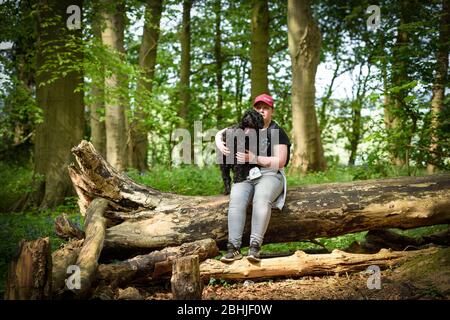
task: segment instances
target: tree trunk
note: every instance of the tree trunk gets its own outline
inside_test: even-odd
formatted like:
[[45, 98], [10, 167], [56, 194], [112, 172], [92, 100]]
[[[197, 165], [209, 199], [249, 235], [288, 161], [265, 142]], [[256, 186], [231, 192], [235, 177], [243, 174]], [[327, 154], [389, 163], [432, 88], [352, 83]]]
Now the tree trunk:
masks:
[[362, 118], [361, 120], [362, 101], [358, 100], [352, 102], [352, 130], [350, 134], [350, 154], [349, 158], [348, 165], [351, 166], [355, 165], [357, 155], [357, 151], [359, 143], [361, 139], [362, 133]]
[[189, 243], [185, 243], [178, 247], [169, 247], [159, 251], [154, 251], [148, 254], [136, 256], [132, 258], [119, 263], [107, 264], [101, 264], [98, 268], [98, 279], [106, 283], [111, 287], [119, 287], [129, 285], [131, 281], [137, 282], [144, 277], [146, 282], [150, 279], [154, 279], [159, 278], [164, 275], [172, 273], [172, 262], [178, 258], [189, 255], [197, 255], [201, 262], [208, 258], [212, 258], [218, 255], [219, 251], [214, 240], [210, 239], [205, 239]]
[[448, 44], [450, 36], [450, 6], [448, 0], [443, 0], [443, 5], [438, 44], [436, 58], [437, 62], [435, 78], [435, 83], [433, 89], [433, 95], [431, 103], [431, 143], [429, 148], [430, 154], [430, 160], [427, 165], [427, 171], [430, 175], [435, 171], [437, 164], [440, 160], [439, 151], [439, 146], [440, 142], [439, 135], [439, 131], [441, 127], [441, 114], [444, 108], [445, 92], [447, 81], [447, 77], [449, 60], [448, 56], [449, 52], [449, 48]]
[[[98, 74], [93, 80], [91, 95], [92, 95], [92, 101], [90, 107], [90, 116], [91, 138], [92, 143], [98, 152], [104, 157], [106, 157], [106, 132], [105, 121], [101, 119], [101, 113], [103, 113], [105, 109], [105, 94], [104, 87], [105, 83], [104, 68], [103, 66], [99, 66]], [[93, 17], [92, 30], [94, 36], [98, 41], [102, 42], [101, 18], [98, 14]]]
[[[432, 176], [374, 180], [344, 183], [335, 183], [297, 187], [288, 191], [286, 204], [283, 212], [273, 209], [269, 227], [265, 236], [265, 243], [307, 240], [322, 237], [332, 237], [348, 233], [384, 228], [400, 228], [404, 229], [450, 222], [450, 174]], [[121, 223], [106, 229], [105, 247], [116, 251], [121, 249], [132, 250], [142, 248], [155, 249], [211, 237], [217, 241], [219, 246], [224, 247], [227, 240], [227, 222], [228, 196], [185, 196], [162, 192], [136, 183], [125, 176], [119, 174], [104, 161], [95, 151], [90, 143], [84, 141], [73, 150], [80, 167], [70, 166], [70, 174], [80, 196], [80, 208], [83, 213], [93, 197], [101, 197], [112, 201], [115, 207], [106, 212], [107, 217]], [[249, 237], [250, 214], [246, 226], [244, 237]]]
[[[162, 11], [162, 0], [148, 0], [146, 5], [145, 18], [145, 24], [143, 30], [143, 35], [139, 53], [139, 65], [143, 71], [144, 80], [139, 81], [138, 94], [144, 94], [148, 98], [152, 91], [152, 82], [154, 78], [157, 54], [157, 47], [160, 31], [160, 22]], [[152, 107], [144, 104], [149, 100], [143, 99], [143, 101], [137, 101], [136, 111], [134, 115], [130, 130], [131, 137], [129, 146], [130, 166], [141, 172], [148, 171], [148, 131], [143, 121], [150, 116], [147, 110]]]
[[351, 120], [351, 131], [348, 136], [349, 140], [350, 148], [350, 155], [348, 163], [351, 167], [355, 164], [357, 153], [358, 146], [362, 137], [364, 133], [364, 129], [362, 117], [361, 113], [366, 95], [368, 81], [370, 77], [371, 66], [369, 64], [367, 70], [367, 75], [363, 77], [363, 69], [366, 63], [362, 63], [359, 67], [359, 72], [357, 88], [355, 95], [351, 102], [352, 117]]
[[39, 239], [32, 241], [21, 241], [20, 246], [19, 253], [16, 259], [11, 262], [6, 283], [5, 300], [36, 300], [49, 299], [51, 291], [52, 267], [50, 239], [48, 237]]
[[192, 256], [182, 257], [174, 261], [171, 282], [171, 284], [173, 299], [180, 300], [200, 300], [202, 296], [203, 283], [200, 280], [200, 276], [199, 261], [198, 256], [194, 255]]
[[236, 122], [239, 122], [242, 116], [242, 108], [243, 92], [247, 71], [247, 65], [248, 61], [242, 58], [239, 58], [239, 63], [236, 63], [235, 71], [236, 81], [235, 94], [236, 116]]
[[389, 91], [388, 67], [388, 53], [386, 50], [386, 36], [380, 32], [379, 35], [380, 45], [382, 52], [380, 60], [380, 68], [381, 76], [383, 83], [383, 106], [384, 124], [387, 132], [390, 128], [391, 118], [390, 110], [391, 106], [391, 99]]
[[320, 59], [321, 41], [321, 34], [312, 16], [309, 0], [290, 0], [288, 3], [288, 34], [289, 48], [292, 64], [292, 110], [294, 138], [294, 151], [292, 157], [291, 170], [305, 173], [308, 171], [322, 171], [326, 169], [326, 165], [315, 108], [315, 77], [318, 63]]
[[106, 220], [103, 215], [108, 205], [108, 201], [104, 199], [98, 198], [93, 200], [88, 209], [85, 221], [86, 237], [77, 259], [76, 265], [80, 267], [80, 280], [81, 288], [73, 291], [78, 297], [85, 298], [90, 291], [92, 283], [94, 279], [98, 264], [98, 259], [103, 248], [103, 244], [105, 236]]
[[191, 63], [190, 58], [191, 37], [190, 28], [191, 18], [190, 13], [192, 6], [192, 0], [183, 0], [183, 8], [182, 29], [180, 37], [181, 47], [181, 59], [180, 82], [180, 97], [181, 105], [178, 113], [181, 118], [189, 120], [190, 89], [190, 71]]
[[[105, 102], [105, 114], [106, 140], [106, 157], [109, 163], [119, 171], [125, 170], [127, 166], [127, 144], [125, 108], [123, 104], [123, 98], [119, 98], [120, 81], [124, 76], [113, 72], [111, 75], [105, 78], [105, 95], [108, 99]], [[102, 14], [106, 24], [106, 28], [102, 32], [102, 42], [117, 54], [124, 51], [124, 15], [123, 6], [111, 0], [105, 0]]]
[[330, 116], [328, 114], [331, 112], [328, 110], [331, 103], [331, 96], [333, 92], [333, 88], [336, 78], [340, 75], [339, 72], [341, 62], [338, 57], [338, 50], [337, 45], [333, 45], [332, 49], [334, 61], [336, 66], [335, 66], [332, 77], [330, 83], [327, 87], [325, 95], [321, 99], [321, 104], [318, 113], [319, 123], [319, 127], [320, 133], [324, 132], [328, 125]]
[[221, 123], [223, 118], [223, 64], [222, 49], [221, 44], [222, 40], [221, 27], [221, 0], [216, 0], [214, 4], [215, 22], [215, 38], [214, 53], [216, 64], [216, 73], [217, 95], [217, 105], [216, 109], [217, 119], [217, 123]]
[[251, 81], [251, 98], [252, 102], [256, 96], [263, 93], [269, 93], [268, 78], [268, 70], [269, 56], [268, 52], [269, 38], [269, 13], [267, 0], [253, 0], [252, 8], [251, 29], [251, 45], [250, 49], [251, 67], [251, 71], [250, 75]]
[[[50, 62], [55, 63], [60, 56], [70, 60], [70, 64], [82, 64], [82, 56], [71, 49], [76, 46], [64, 46], [70, 41], [66, 39], [81, 39], [81, 30], [69, 30], [66, 26], [67, 8], [70, 4], [82, 7], [82, 1], [78, 0], [74, 1], [65, 0], [56, 2], [40, 0], [37, 7], [38, 21], [38, 34], [37, 55], [36, 59], [37, 69], [41, 71], [36, 77], [36, 95], [37, 103], [43, 112], [43, 122], [37, 126], [35, 140], [35, 173], [44, 177], [43, 181], [38, 182], [39, 186], [37, 193], [29, 200], [41, 208], [57, 206], [63, 202], [64, 198], [73, 194], [73, 190], [66, 169], [70, 161], [70, 149], [79, 142], [83, 135], [84, 127], [84, 105], [82, 92], [74, 92], [83, 82], [83, 76], [81, 72], [70, 71], [64, 76], [59, 74], [53, 82], [45, 84], [60, 70], [52, 70], [47, 66]], [[55, 16], [60, 16], [62, 20], [57, 23], [49, 23], [49, 18], [54, 20]], [[62, 70], [70, 67], [66, 62], [60, 66]]]
[[[406, 164], [409, 165], [409, 160], [407, 155], [410, 143], [415, 130], [415, 121], [413, 113], [405, 100], [410, 89], [403, 89], [403, 88], [394, 93], [390, 92], [389, 104], [389, 108], [385, 108], [385, 124], [388, 134], [388, 145], [391, 161], [395, 165], [401, 167]], [[419, 10], [420, 1], [414, 1], [400, 0], [398, 9], [399, 21], [397, 28], [397, 37], [392, 52], [392, 87], [400, 87], [411, 81], [410, 76], [410, 50], [411, 50], [409, 25], [413, 20], [411, 17], [414, 10]], [[413, 128], [407, 123], [412, 119]]]
[[200, 275], [204, 281], [211, 278], [229, 280], [255, 279], [281, 277], [294, 277], [337, 274], [364, 271], [370, 266], [376, 265], [382, 270], [395, 265], [409, 258], [421, 255], [428, 255], [436, 252], [438, 248], [430, 248], [430, 249], [415, 251], [404, 251], [394, 252], [384, 249], [375, 254], [354, 254], [341, 251], [335, 250], [330, 254], [308, 255], [301, 251], [297, 251], [294, 255], [288, 257], [264, 259], [260, 262], [256, 264], [251, 263], [244, 259], [236, 261], [231, 264], [225, 264], [217, 260], [209, 259], [200, 264]]

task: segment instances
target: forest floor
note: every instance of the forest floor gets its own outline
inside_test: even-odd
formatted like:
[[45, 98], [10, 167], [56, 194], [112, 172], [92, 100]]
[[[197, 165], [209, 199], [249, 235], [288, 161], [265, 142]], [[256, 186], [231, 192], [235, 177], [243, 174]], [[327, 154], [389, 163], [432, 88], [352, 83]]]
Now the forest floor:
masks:
[[[369, 299], [380, 300], [438, 299], [450, 300], [450, 248], [441, 248], [437, 253], [424, 257], [419, 257], [408, 260], [394, 268], [381, 271], [381, 289], [369, 289], [367, 283], [370, 275], [365, 272], [316, 277], [304, 277], [297, 279], [270, 279], [262, 281], [243, 281], [232, 283], [221, 281], [214, 281], [204, 287], [202, 299], [207, 300], [336, 300], [365, 300]], [[118, 299], [139, 298], [150, 300], [163, 300], [172, 299], [169, 283], [160, 287], [119, 290]]]

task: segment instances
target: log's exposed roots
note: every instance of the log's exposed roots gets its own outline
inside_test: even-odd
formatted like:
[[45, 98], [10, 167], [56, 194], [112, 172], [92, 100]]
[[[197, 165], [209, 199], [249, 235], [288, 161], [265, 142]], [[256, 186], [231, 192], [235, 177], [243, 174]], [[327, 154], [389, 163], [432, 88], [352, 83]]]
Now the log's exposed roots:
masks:
[[85, 233], [76, 225], [71, 221], [68, 218], [67, 214], [63, 213], [62, 215], [58, 216], [55, 220], [55, 232], [57, 236], [65, 240], [74, 239], [82, 239], [85, 237]]

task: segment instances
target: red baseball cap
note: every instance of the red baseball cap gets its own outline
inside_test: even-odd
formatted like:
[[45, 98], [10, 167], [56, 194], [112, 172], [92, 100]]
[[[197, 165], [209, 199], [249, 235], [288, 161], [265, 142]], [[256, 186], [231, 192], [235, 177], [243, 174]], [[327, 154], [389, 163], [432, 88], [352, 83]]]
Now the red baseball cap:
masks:
[[272, 107], [274, 107], [274, 103], [273, 99], [270, 95], [266, 94], [260, 94], [262, 95], [258, 95], [255, 99], [253, 105], [254, 106], [259, 102], [263, 102]]

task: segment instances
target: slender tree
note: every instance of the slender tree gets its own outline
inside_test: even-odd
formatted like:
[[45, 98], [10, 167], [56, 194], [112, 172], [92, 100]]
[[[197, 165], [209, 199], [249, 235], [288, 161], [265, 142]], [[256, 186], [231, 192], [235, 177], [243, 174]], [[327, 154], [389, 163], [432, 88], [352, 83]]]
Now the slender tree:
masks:
[[438, 160], [439, 147], [440, 141], [439, 136], [439, 132], [441, 129], [441, 116], [444, 106], [445, 91], [447, 84], [449, 57], [450, 23], [450, 6], [448, 0], [442, 0], [442, 13], [439, 30], [439, 36], [436, 57], [436, 65], [435, 82], [433, 88], [433, 94], [431, 104], [431, 143], [429, 148], [430, 152], [430, 160], [427, 165], [427, 172], [431, 174], [435, 171]]
[[217, 121], [219, 124], [222, 120], [223, 114], [222, 106], [223, 108], [223, 61], [222, 48], [221, 41], [222, 43], [221, 20], [221, 0], [216, 0], [214, 4], [215, 22], [215, 32], [214, 51], [214, 55], [216, 63], [216, 73], [217, 95]]
[[251, 98], [252, 100], [258, 95], [262, 93], [269, 93], [268, 78], [268, 70], [269, 56], [268, 52], [269, 38], [269, 13], [267, 0], [253, 0], [252, 6], [251, 31], [251, 45], [250, 49], [251, 65], [251, 72], [250, 76], [251, 80]]
[[292, 64], [292, 114], [293, 120], [294, 142], [295, 146], [292, 159], [291, 170], [294, 171], [300, 170], [301, 172], [326, 170], [326, 165], [315, 108], [315, 77], [318, 63], [320, 59], [321, 41], [321, 33], [312, 15], [310, 1], [306, 0], [288, 0], [288, 38], [289, 48]]
[[[145, 12], [145, 21], [142, 40], [139, 52], [139, 65], [143, 71], [143, 77], [138, 84], [138, 91], [142, 91], [147, 94], [151, 94], [155, 72], [157, 52], [157, 48], [160, 31], [160, 23], [162, 11], [162, 0], [147, 0]], [[147, 157], [148, 149], [148, 131], [143, 121], [149, 116], [147, 110], [150, 106], [144, 106], [142, 101], [137, 101], [136, 111], [134, 115], [130, 130], [131, 137], [129, 147], [129, 162], [130, 166], [142, 172], [148, 170], [148, 161]]]
[[[105, 107], [105, 97], [104, 86], [105, 82], [104, 67], [100, 65], [100, 68], [95, 76], [91, 90], [92, 102], [90, 105], [90, 116], [91, 138], [92, 143], [98, 152], [104, 157], [106, 157], [106, 132], [105, 121], [101, 119], [101, 112], [103, 112]], [[101, 17], [95, 9], [99, 9], [94, 5], [94, 12], [92, 23], [92, 29], [93, 35], [100, 43], [102, 40], [102, 26]]]
[[190, 93], [190, 81], [191, 59], [191, 30], [190, 32], [192, 0], [183, 0], [183, 7], [182, 28], [180, 36], [181, 50], [181, 59], [180, 82], [179, 84], [180, 88], [180, 97], [181, 105], [179, 111], [179, 116], [184, 119], [188, 119], [189, 115]]
[[410, 89], [402, 87], [411, 81], [411, 57], [410, 53], [411, 47], [411, 33], [409, 25], [413, 20], [412, 11], [419, 9], [421, 5], [418, 1], [414, 1], [414, 6], [411, 1], [403, 0], [399, 0], [398, 4], [399, 8], [398, 13], [399, 16], [397, 30], [397, 37], [392, 52], [391, 88], [395, 87], [397, 90], [390, 90], [387, 108], [385, 108], [385, 124], [389, 137], [389, 149], [392, 163], [398, 166], [406, 165], [409, 160], [407, 156], [410, 143], [413, 135], [416, 129], [416, 121], [415, 116], [405, 98], [406, 98]]
[[[113, 72], [105, 78], [105, 91], [108, 95], [105, 104], [106, 147], [106, 157], [108, 162], [119, 171], [125, 170], [127, 166], [127, 142], [125, 107], [122, 100], [117, 93], [120, 91], [120, 83], [122, 75]], [[124, 17], [125, 13], [123, 4], [110, 0], [104, 0], [102, 8], [102, 12], [105, 23], [105, 27], [102, 31], [102, 42], [113, 51], [120, 52], [124, 52]]]

